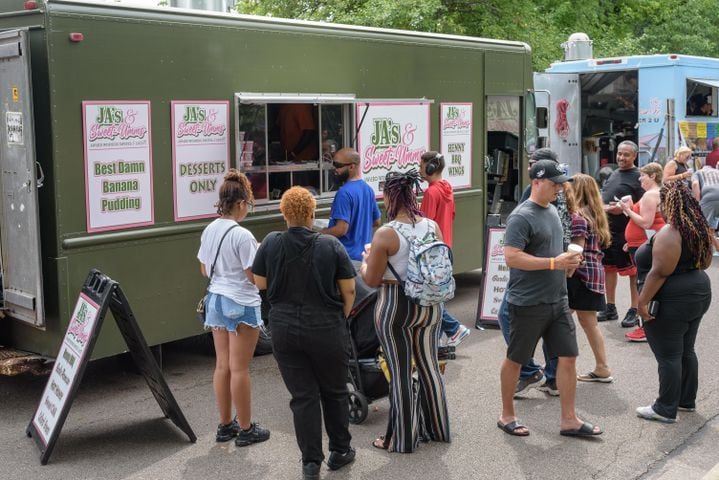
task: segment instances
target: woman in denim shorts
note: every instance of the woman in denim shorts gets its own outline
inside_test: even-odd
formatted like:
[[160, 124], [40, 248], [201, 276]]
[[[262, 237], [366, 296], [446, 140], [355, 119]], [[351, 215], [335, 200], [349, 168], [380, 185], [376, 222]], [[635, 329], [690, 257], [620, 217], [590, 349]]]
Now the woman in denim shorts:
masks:
[[[245, 175], [230, 168], [220, 189], [217, 210], [220, 217], [207, 226], [202, 234], [198, 257], [203, 275], [211, 277], [206, 304], [205, 328], [212, 331], [216, 355], [216, 363], [213, 382], [220, 419], [216, 436], [216, 442], [224, 442], [235, 438], [236, 446], [244, 446], [268, 440], [270, 432], [251, 421], [251, 385], [249, 367], [263, 323], [260, 314], [260, 298], [251, 270], [257, 248], [257, 243], [252, 233], [237, 223], [245, 218], [254, 201], [251, 185]], [[236, 418], [232, 418], [233, 403], [236, 410]]]

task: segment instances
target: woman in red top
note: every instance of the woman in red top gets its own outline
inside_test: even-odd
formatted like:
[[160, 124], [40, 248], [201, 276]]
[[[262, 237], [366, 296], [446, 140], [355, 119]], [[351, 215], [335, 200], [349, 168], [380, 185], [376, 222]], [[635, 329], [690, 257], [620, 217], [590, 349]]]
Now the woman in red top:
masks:
[[[630, 219], [625, 230], [626, 248], [633, 258], [637, 248], [647, 241], [647, 231], [657, 232], [665, 223], [659, 210], [660, 198], [659, 194], [663, 178], [663, 168], [660, 164], [653, 162], [640, 168], [640, 183], [645, 192], [639, 202], [635, 204], [620, 202], [624, 212]], [[646, 342], [643, 326], [639, 327], [633, 331], [628, 333], [624, 336], [631, 341], [640, 342]]]

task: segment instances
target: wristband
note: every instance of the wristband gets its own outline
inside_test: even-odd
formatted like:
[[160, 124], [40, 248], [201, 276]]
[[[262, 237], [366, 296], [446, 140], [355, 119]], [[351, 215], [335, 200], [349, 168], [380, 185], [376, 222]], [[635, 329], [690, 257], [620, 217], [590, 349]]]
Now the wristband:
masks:
[[555, 261], [554, 257], [550, 257], [550, 265], [549, 269], [552, 270], [556, 269], [555, 268]]

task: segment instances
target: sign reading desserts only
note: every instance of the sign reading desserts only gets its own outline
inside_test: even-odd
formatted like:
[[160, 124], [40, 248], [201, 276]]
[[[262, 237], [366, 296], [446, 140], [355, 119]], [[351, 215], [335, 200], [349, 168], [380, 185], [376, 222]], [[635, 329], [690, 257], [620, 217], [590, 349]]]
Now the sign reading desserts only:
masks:
[[154, 222], [150, 117], [150, 101], [83, 101], [82, 105], [84, 142], [87, 231], [94, 232], [150, 225]]
[[229, 101], [210, 101], [194, 102], [172, 101], [174, 210], [176, 221], [189, 220], [217, 216], [215, 204], [217, 203], [219, 188], [228, 169], [230, 160], [229, 139]]

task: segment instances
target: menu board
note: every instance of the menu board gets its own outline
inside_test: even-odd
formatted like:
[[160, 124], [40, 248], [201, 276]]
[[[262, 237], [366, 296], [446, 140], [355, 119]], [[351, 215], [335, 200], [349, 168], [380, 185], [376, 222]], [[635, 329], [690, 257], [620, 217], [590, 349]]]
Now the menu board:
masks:
[[151, 144], [150, 101], [82, 101], [84, 145], [87, 231], [92, 232], [127, 228], [154, 224]]
[[58, 424], [59, 418], [70, 395], [71, 388], [78, 379], [77, 373], [80, 366], [89, 352], [88, 345], [93, 335], [99, 315], [100, 307], [88, 297], [81, 293], [79, 297], [51, 373], [40, 401], [32, 422], [43, 443], [47, 446]]
[[360, 154], [362, 177], [373, 189], [377, 196], [381, 195], [385, 176], [390, 171], [406, 171], [412, 168], [419, 170], [421, 155], [430, 149], [430, 106], [424, 103], [371, 103], [357, 105], [357, 120], [359, 129], [357, 147]]
[[220, 187], [229, 168], [230, 157], [229, 134], [229, 101], [171, 101], [172, 131], [174, 214], [176, 222], [217, 216], [216, 207]]
[[440, 136], [441, 152], [445, 160], [445, 167], [442, 177], [455, 188], [465, 188], [471, 186], [472, 153], [472, 103], [441, 103], [440, 108], [441, 115]]
[[483, 286], [481, 296], [481, 303], [479, 319], [484, 320], [498, 320], [498, 314], [509, 279], [509, 268], [506, 264], [504, 254], [504, 244], [505, 228], [489, 228], [487, 238], [487, 249], [485, 253], [485, 267], [483, 273]]

